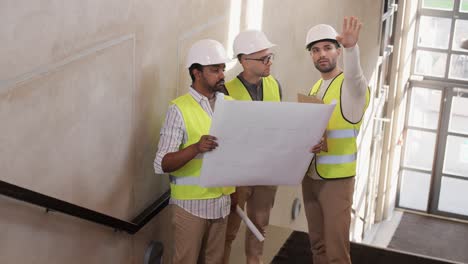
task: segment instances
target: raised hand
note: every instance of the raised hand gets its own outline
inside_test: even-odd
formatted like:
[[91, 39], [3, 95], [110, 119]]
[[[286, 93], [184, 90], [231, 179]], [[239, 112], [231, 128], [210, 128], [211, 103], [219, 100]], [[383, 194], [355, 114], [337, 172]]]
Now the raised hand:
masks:
[[344, 16], [342, 33], [336, 37], [337, 41], [342, 44], [344, 48], [348, 48], [353, 47], [355, 46], [357, 42], [359, 37], [359, 33], [362, 26], [362, 24], [357, 17], [352, 16], [348, 19], [349, 18], [345, 17]]
[[202, 135], [200, 139], [196, 144], [196, 148], [199, 153], [202, 153], [213, 150], [214, 149], [218, 146], [218, 143], [216, 141], [216, 137], [208, 135]]

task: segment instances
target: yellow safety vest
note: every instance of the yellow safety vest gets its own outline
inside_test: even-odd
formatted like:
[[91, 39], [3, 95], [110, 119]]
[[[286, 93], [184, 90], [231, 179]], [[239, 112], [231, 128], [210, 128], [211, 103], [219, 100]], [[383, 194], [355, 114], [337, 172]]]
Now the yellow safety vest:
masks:
[[[199, 178], [202, 165], [202, 157], [196, 155], [196, 157], [180, 168], [170, 174], [170, 180], [171, 196], [176, 199], [183, 200], [207, 199], [214, 198], [233, 193], [236, 189], [233, 187], [212, 187], [206, 188], [199, 185]], [[208, 115], [190, 94], [186, 94], [177, 98], [171, 102], [176, 105], [181, 112], [188, 138], [186, 143], [181, 145], [178, 149], [184, 149], [198, 142], [202, 135], [208, 135], [211, 124], [211, 119]], [[232, 100], [232, 98], [225, 96], [225, 99]]]
[[[262, 78], [263, 94], [263, 101], [279, 101], [281, 100], [279, 91], [279, 87], [277, 81], [270, 75]], [[236, 100], [245, 101], [251, 101], [252, 99], [246, 88], [240, 80], [236, 77], [230, 81], [225, 84], [226, 87], [230, 96]]]
[[[355, 176], [356, 171], [357, 146], [356, 141], [362, 121], [362, 116], [359, 122], [353, 123], [346, 119], [342, 114], [341, 101], [341, 90], [344, 78], [343, 72], [332, 80], [323, 97], [324, 104], [329, 104], [335, 99], [337, 103], [327, 126], [327, 138], [328, 152], [321, 152], [316, 155], [315, 167], [318, 175], [322, 178], [329, 179], [345, 178]], [[316, 95], [320, 87], [323, 80], [322, 79], [315, 83], [309, 95]], [[370, 91], [368, 87], [366, 94], [366, 103], [364, 113], [369, 103], [370, 95]]]

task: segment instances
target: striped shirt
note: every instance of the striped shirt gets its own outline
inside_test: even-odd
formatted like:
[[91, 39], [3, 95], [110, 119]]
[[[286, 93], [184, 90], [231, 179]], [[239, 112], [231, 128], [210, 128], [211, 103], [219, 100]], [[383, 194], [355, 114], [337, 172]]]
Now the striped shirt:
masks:
[[[165, 122], [160, 133], [160, 140], [158, 146], [158, 150], [154, 162], [154, 169], [157, 174], [163, 174], [162, 165], [162, 159], [166, 154], [179, 151], [180, 145], [186, 143], [188, 138], [181, 112], [175, 104], [172, 104], [167, 111]], [[230, 195], [224, 195], [217, 198], [197, 200], [179, 200], [171, 197], [169, 203], [177, 205], [193, 215], [206, 219], [216, 219], [226, 217], [230, 212]], [[190, 86], [189, 93], [209, 116], [212, 117], [214, 108], [210, 104], [210, 100], [206, 97], [200, 94]], [[225, 96], [221, 93], [216, 93], [215, 101]]]

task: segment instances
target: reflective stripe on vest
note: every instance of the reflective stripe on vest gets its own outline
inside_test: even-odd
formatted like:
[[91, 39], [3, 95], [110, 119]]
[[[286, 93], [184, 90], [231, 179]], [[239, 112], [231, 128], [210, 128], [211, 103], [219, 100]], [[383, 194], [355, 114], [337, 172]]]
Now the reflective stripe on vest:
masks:
[[[217, 198], [223, 195], [227, 195], [233, 193], [235, 189], [234, 187], [210, 187], [206, 188], [199, 185], [199, 178], [202, 165], [202, 159], [203, 155], [197, 155], [196, 157], [177, 170], [170, 173], [170, 178], [171, 196], [176, 199], [183, 200], [208, 199], [213, 198]], [[172, 101], [180, 111], [185, 127], [187, 135], [186, 143], [182, 144], [178, 149], [184, 149], [198, 142], [201, 136], [209, 134], [209, 129], [211, 125], [211, 119], [196, 100], [190, 95], [190, 94], [186, 94]], [[228, 97], [224, 97], [227, 99], [232, 99]]]
[[317, 164], [338, 164], [352, 162], [356, 161], [357, 155], [358, 154], [352, 154], [348, 155], [331, 155], [321, 156], [317, 156]]
[[[323, 178], [330, 179], [350, 177], [356, 175], [356, 168], [357, 150], [356, 141], [362, 121], [362, 117], [358, 123], [352, 123], [345, 118], [342, 114], [341, 103], [341, 90], [344, 79], [342, 72], [334, 78], [325, 92], [322, 99], [324, 103], [329, 104], [336, 100], [336, 106], [332, 114], [329, 122], [327, 126], [327, 138], [328, 152], [321, 152], [316, 155], [315, 166], [318, 175]], [[310, 95], [316, 95], [321, 85], [322, 80], [318, 80], [314, 85], [309, 94]], [[365, 108], [367, 108], [370, 97], [369, 88], [366, 93], [366, 103]]]
[[331, 130], [327, 131], [327, 138], [348, 138], [357, 137], [359, 133], [359, 130], [353, 129], [342, 129], [340, 130]]
[[[229, 95], [236, 100], [245, 101], [251, 101], [252, 99], [249, 93], [244, 85], [238, 77], [237, 77], [226, 83], [225, 82], [225, 86], [228, 91]], [[279, 91], [279, 87], [277, 81], [271, 75], [263, 78], [262, 77], [263, 97], [263, 101], [279, 101], [281, 100]]]

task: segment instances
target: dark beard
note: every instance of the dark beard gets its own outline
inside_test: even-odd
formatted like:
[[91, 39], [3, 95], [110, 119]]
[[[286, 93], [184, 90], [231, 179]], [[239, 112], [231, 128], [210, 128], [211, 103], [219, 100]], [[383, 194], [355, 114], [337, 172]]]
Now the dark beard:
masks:
[[316, 69], [322, 73], [328, 73], [332, 71], [336, 68], [336, 63], [334, 64], [330, 64], [330, 66], [325, 68], [321, 68], [319, 64], [320, 63], [316, 63], [315, 65]]
[[208, 89], [212, 92], [224, 92], [225, 88], [226, 90], [224, 83], [225, 83], [224, 79], [218, 82], [213, 86], [208, 86]]

